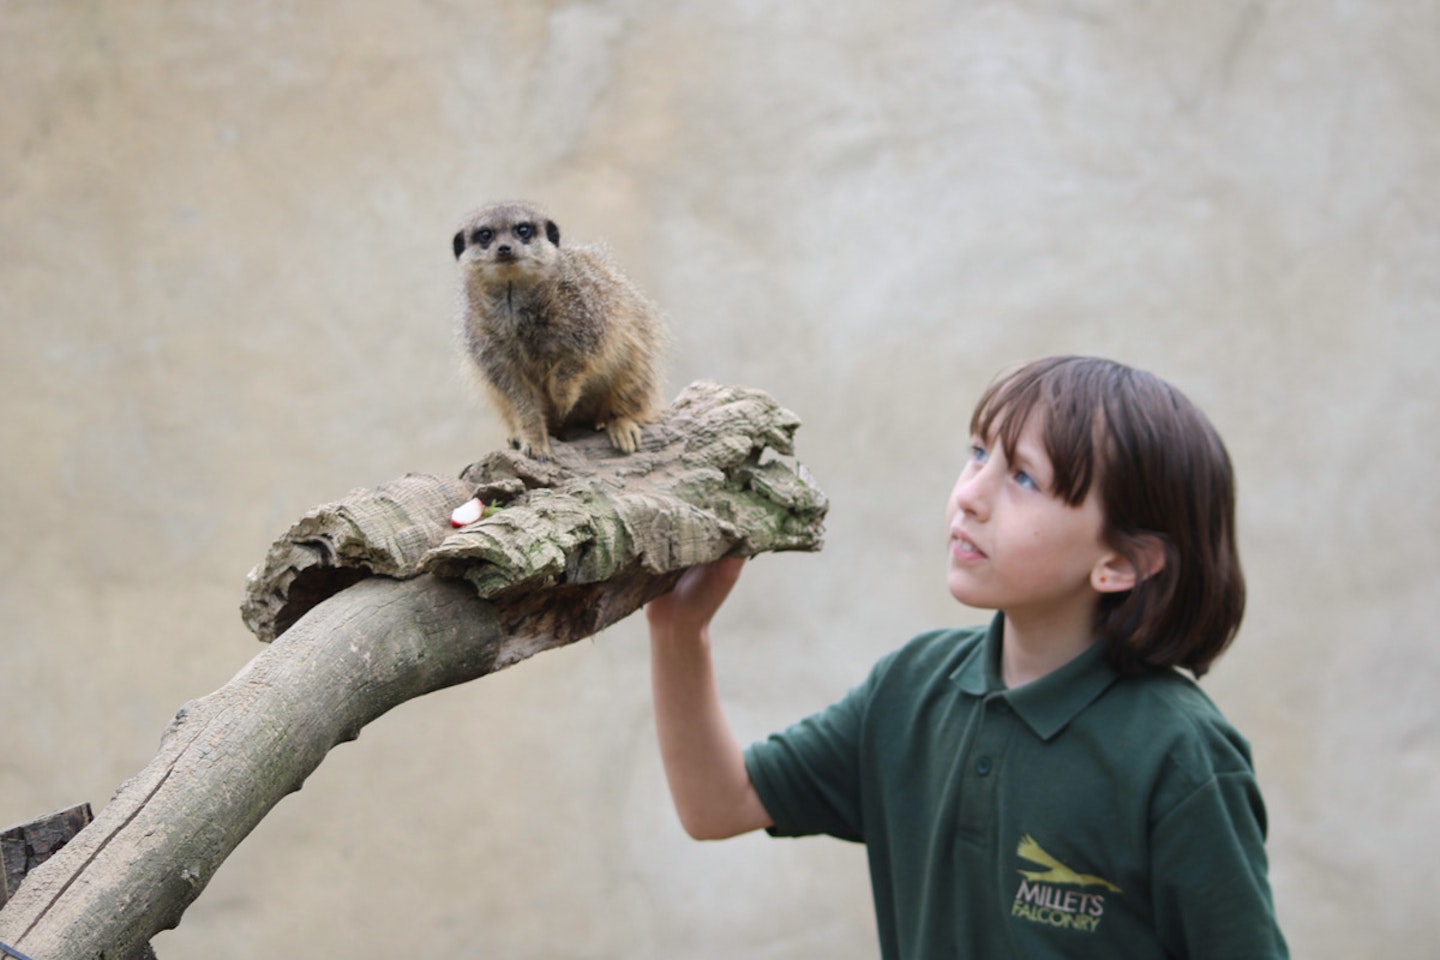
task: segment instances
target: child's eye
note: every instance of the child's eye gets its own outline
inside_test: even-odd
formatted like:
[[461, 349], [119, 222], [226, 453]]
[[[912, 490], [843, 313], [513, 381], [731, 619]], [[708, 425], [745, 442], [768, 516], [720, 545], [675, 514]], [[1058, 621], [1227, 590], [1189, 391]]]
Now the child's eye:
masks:
[[1024, 488], [1032, 490], [1039, 491], [1039, 484], [1026, 472], [1022, 470], [1014, 473], [1014, 478], [1017, 484]]
[[988, 456], [984, 448], [978, 444], [972, 443], [970, 447], [970, 459], [977, 464], [984, 463]]

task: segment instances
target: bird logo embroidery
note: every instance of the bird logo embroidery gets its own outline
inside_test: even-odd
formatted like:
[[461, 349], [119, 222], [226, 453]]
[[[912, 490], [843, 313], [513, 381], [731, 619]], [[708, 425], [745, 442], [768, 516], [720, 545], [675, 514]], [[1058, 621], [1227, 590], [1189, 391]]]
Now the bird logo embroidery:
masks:
[[1017, 851], [1018, 856], [1027, 861], [1046, 867], [1045, 870], [1018, 870], [1024, 878], [1032, 882], [1037, 882], [1083, 886], [1100, 886], [1117, 893], [1122, 892], [1119, 886], [1097, 875], [1079, 873], [1066, 865], [1044, 850], [1028, 833], [1021, 838]]

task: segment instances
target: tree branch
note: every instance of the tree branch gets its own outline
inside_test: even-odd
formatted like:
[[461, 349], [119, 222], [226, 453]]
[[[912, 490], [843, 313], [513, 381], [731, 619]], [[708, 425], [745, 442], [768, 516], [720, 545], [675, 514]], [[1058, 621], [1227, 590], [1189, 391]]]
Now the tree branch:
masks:
[[[761, 392], [703, 382], [692, 385], [647, 433], [641, 452], [615, 455], [603, 433], [556, 445], [554, 458], [544, 464], [509, 452], [493, 454], [455, 480], [413, 475], [310, 511], [279, 540], [249, 578], [241, 615], [259, 638], [274, 641], [218, 691], [184, 705], [166, 731], [158, 754], [85, 829], [27, 877], [0, 913], [0, 941], [44, 960], [136, 956], [157, 932], [174, 927], [228, 855], [282, 797], [298, 789], [334, 745], [354, 738], [363, 726], [406, 700], [485, 675], [539, 652], [589, 636], [668, 590], [685, 567], [731, 555], [821, 547], [826, 499], [791, 456], [798, 419]], [[477, 491], [498, 512], [461, 530], [450, 529], [450, 512]]]

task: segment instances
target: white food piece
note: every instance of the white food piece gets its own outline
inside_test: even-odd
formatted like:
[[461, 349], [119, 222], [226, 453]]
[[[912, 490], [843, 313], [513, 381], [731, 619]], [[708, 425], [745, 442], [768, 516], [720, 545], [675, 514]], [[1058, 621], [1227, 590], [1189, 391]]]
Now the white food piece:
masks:
[[484, 509], [483, 504], [479, 498], [474, 498], [456, 508], [451, 515], [450, 522], [453, 527], [462, 527], [475, 522], [481, 518]]

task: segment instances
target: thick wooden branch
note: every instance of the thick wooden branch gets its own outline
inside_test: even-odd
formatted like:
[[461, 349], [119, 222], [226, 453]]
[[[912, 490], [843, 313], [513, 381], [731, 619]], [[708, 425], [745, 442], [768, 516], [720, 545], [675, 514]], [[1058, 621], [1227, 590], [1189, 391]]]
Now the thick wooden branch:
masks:
[[[0, 912], [0, 941], [41, 960], [134, 956], [161, 930], [174, 927], [225, 858], [283, 796], [297, 790], [335, 744], [354, 738], [364, 725], [406, 700], [487, 674], [538, 652], [591, 635], [669, 588], [685, 567], [724, 556], [820, 547], [826, 500], [792, 456], [797, 419], [760, 392], [699, 382], [684, 391], [634, 456], [615, 455], [602, 434], [557, 445], [555, 459], [544, 464], [509, 453], [494, 454], [456, 480], [411, 476], [312, 511], [281, 538], [250, 578], [242, 614], [253, 631], [271, 643], [220, 690], [185, 705], [165, 733], [159, 752], [74, 839], [34, 870]], [[449, 526], [450, 512], [476, 491], [502, 506], [493, 516], [457, 531]]]

